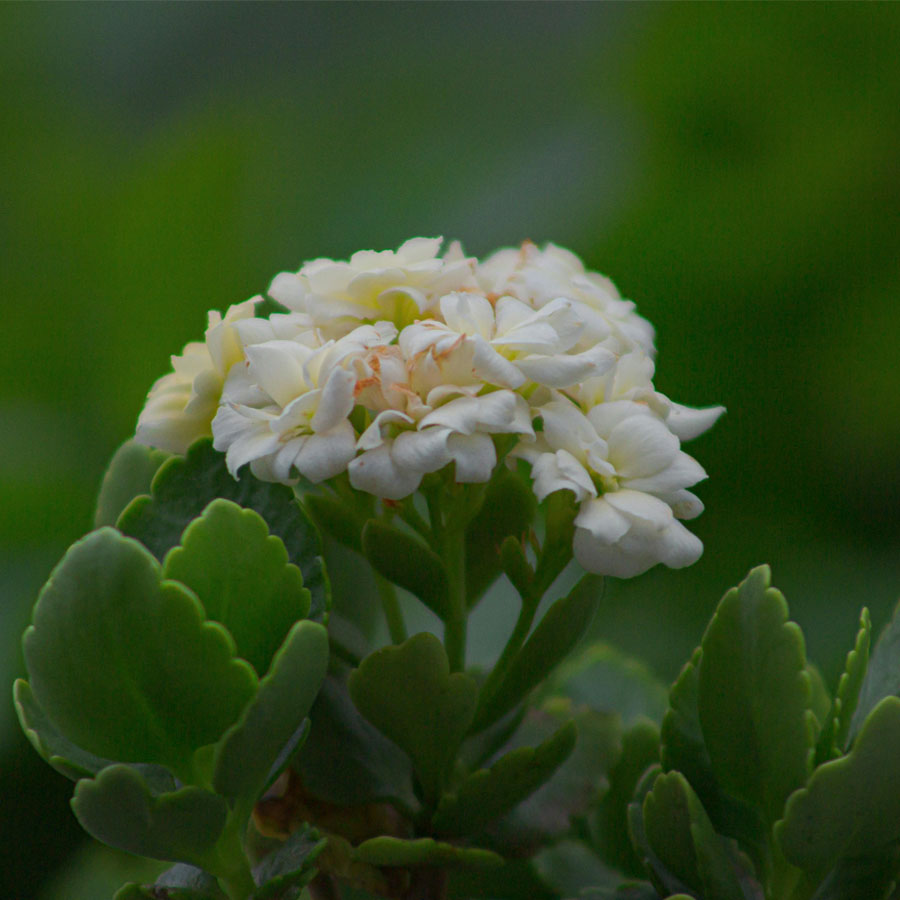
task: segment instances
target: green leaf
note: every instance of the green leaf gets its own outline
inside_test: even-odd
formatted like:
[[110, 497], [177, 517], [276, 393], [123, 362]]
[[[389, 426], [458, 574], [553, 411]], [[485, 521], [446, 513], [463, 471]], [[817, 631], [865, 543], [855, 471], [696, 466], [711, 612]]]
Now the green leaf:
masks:
[[277, 900], [290, 888], [302, 888], [316, 875], [316, 861], [328, 842], [315, 830], [305, 825], [293, 832], [283, 844], [267, 856], [263, 860], [253, 871], [253, 876], [260, 888], [253, 894], [253, 900]]
[[548, 889], [538, 877], [530, 860], [516, 859], [504, 859], [503, 864], [486, 868], [459, 868], [448, 870], [449, 896], [453, 900], [476, 900], [476, 898], [490, 898], [490, 900], [557, 900], [558, 895]]
[[170, 550], [164, 561], [165, 576], [188, 586], [201, 601], [209, 619], [222, 623], [234, 638], [238, 654], [249, 662], [261, 677], [267, 672], [273, 656], [294, 623], [309, 614], [310, 598], [299, 569], [288, 562], [287, 552], [280, 538], [269, 533], [266, 523], [255, 511], [243, 508], [228, 500], [219, 499], [211, 502], [199, 518], [190, 523], [184, 532], [181, 545]]
[[[641, 881], [639, 882], [624, 882], [614, 889], [590, 887], [582, 891], [579, 896], [584, 900], [659, 900], [660, 896], [652, 885], [648, 882]], [[679, 896], [684, 900], [693, 900], [685, 895], [676, 895], [671, 896], [668, 900], [679, 900]]]
[[461, 836], [479, 833], [487, 825], [516, 806], [543, 785], [572, 753], [577, 739], [577, 730], [574, 721], [570, 721], [537, 747], [521, 747], [503, 756], [488, 769], [480, 769], [468, 775], [455, 794], [447, 795], [442, 799], [432, 823], [436, 833]]
[[113, 847], [135, 854], [152, 858], [185, 862], [204, 867], [223, 829], [227, 814], [227, 806], [223, 798], [197, 787], [191, 786], [155, 797], [145, 782], [131, 766], [115, 765], [103, 770], [94, 780], [81, 780], [76, 787], [72, 807], [80, 823], [93, 837]]
[[24, 638], [24, 651], [35, 699], [66, 738], [93, 754], [126, 762], [150, 762], [168, 766], [185, 781], [191, 781], [192, 757], [197, 748], [215, 742], [238, 717], [257, 689], [257, 678], [248, 664], [234, 657], [233, 640], [219, 624], [204, 622], [202, 606], [182, 585], [161, 580], [161, 566], [140, 544], [106, 527], [75, 543], [55, 570], [36, 604], [33, 621]]
[[327, 631], [322, 625], [308, 621], [302, 621], [295, 624], [275, 656], [268, 674], [260, 681], [257, 695], [244, 711], [240, 719], [227, 732], [216, 749], [213, 781], [216, 791], [232, 801], [249, 800], [252, 804], [266, 786], [282, 751], [307, 716], [327, 672], [329, 653]]
[[57, 771], [74, 781], [93, 775], [114, 762], [94, 755], [85, 751], [67, 739], [48, 718], [35, 699], [28, 682], [22, 679], [17, 679], [14, 685], [14, 702], [19, 721], [23, 731], [38, 754]]
[[113, 456], [103, 478], [97, 502], [94, 519], [94, 527], [114, 526], [120, 514], [131, 501], [139, 495], [148, 493], [154, 476], [160, 467], [171, 456], [167, 452], [155, 449], [139, 444], [132, 440], [128, 440], [119, 447]]
[[303, 504], [309, 511], [320, 530], [346, 546], [362, 554], [361, 532], [366, 520], [361, 521], [359, 515], [345, 503], [333, 497], [310, 493], [303, 497]]
[[716, 778], [723, 791], [761, 810], [769, 824], [780, 818], [787, 795], [805, 783], [810, 769], [815, 727], [810, 705], [810, 690], [802, 633], [795, 623], [787, 621], [788, 608], [782, 594], [770, 587], [770, 570], [764, 566], [754, 569], [740, 586], [726, 593], [702, 640], [703, 655], [699, 671], [698, 708], [704, 739]]
[[553, 698], [539, 708], [530, 710], [507, 748], [507, 752], [517, 746], [532, 746], [548, 738], [563, 724], [574, 719], [578, 734], [574, 750], [557, 769], [546, 783], [489, 829], [492, 839], [501, 847], [510, 852], [535, 852], [542, 846], [567, 834], [571, 829], [573, 820], [587, 816], [598, 805], [608, 786], [607, 775], [621, 753], [621, 734], [618, 716], [602, 714], [585, 707], [576, 707], [567, 698]]
[[806, 787], [794, 793], [788, 801], [783, 820], [776, 825], [775, 832], [787, 860], [805, 870], [816, 879], [824, 877], [838, 861], [874, 855], [900, 840], [900, 757], [897, 750], [900, 745], [900, 698], [886, 696], [868, 716], [848, 755], [817, 767]]
[[445, 620], [450, 614], [447, 575], [441, 558], [415, 536], [376, 519], [371, 519], [365, 525], [361, 538], [363, 552], [375, 570], [384, 577], [415, 595], [439, 617]]
[[463, 866], [501, 866], [504, 858], [488, 850], [473, 848], [464, 848], [427, 838], [407, 840], [385, 836], [381, 836], [365, 841], [356, 848], [354, 855], [358, 861], [371, 865], [397, 867], [436, 866], [444, 867]]
[[644, 663], [605, 643], [598, 642], [590, 645], [576, 656], [562, 664], [548, 687], [549, 691], [566, 695], [578, 703], [583, 703], [599, 711], [619, 713], [625, 726], [629, 727], [642, 718], [660, 723], [667, 708], [667, 688], [658, 680]]
[[699, 896], [725, 900], [745, 900], [736, 875], [731, 866], [725, 842], [715, 831], [702, 805], [683, 775], [676, 771], [659, 775], [643, 804], [643, 822], [645, 835], [658, 860], [680, 881], [695, 890]]
[[609, 789], [600, 803], [595, 820], [594, 848], [606, 862], [628, 875], [637, 876], [644, 874], [643, 867], [632, 846], [627, 830], [627, 808], [632, 799], [639, 779], [649, 766], [659, 761], [660, 751], [659, 743], [660, 737], [658, 728], [648, 720], [639, 720], [634, 726], [624, 733], [620, 757], [609, 773]]
[[848, 746], [860, 731], [869, 714], [882, 699], [888, 696], [900, 696], [900, 603], [892, 618], [881, 633], [873, 651], [860, 688], [856, 707], [851, 718], [846, 742]]
[[283, 540], [290, 561], [301, 569], [305, 586], [311, 593], [310, 617], [320, 619], [330, 606], [329, 590], [322, 557], [321, 541], [315, 527], [288, 486], [261, 481], [245, 470], [237, 480], [227, 471], [224, 454], [214, 450], [210, 439], [204, 438], [191, 445], [185, 457], [176, 456], [165, 462], [153, 479], [150, 495], [137, 496], [123, 512], [115, 526], [124, 533], [141, 541], [161, 561], [168, 551], [180, 543], [184, 530], [215, 498], [223, 498], [256, 512], [266, 521], [269, 531]]
[[821, 763], [839, 756], [847, 746], [851, 724], [868, 667], [871, 632], [871, 623], [868, 610], [863, 608], [860, 618], [860, 625], [853, 648], [847, 655], [844, 670], [840, 677], [833, 705], [818, 743], [817, 752], [817, 762]]
[[202, 869], [183, 863], [179, 863], [160, 875], [154, 885], [128, 884], [116, 893], [113, 900], [225, 900], [225, 896], [219, 888], [217, 880]]
[[513, 660], [505, 676], [493, 692], [479, 699], [479, 707], [473, 725], [473, 731], [479, 731], [498, 719], [519, 703], [565, 659], [584, 634], [592, 618], [601, 594], [602, 577], [586, 574], [567, 595], [552, 605]]
[[428, 801], [435, 801], [439, 795], [446, 775], [472, 719], [477, 696], [477, 683], [465, 673], [450, 673], [448, 660], [441, 642], [431, 633], [422, 633], [412, 637], [401, 645], [385, 647], [370, 654], [350, 676], [348, 684], [351, 697], [361, 713], [384, 734], [409, 754]]
[[534, 858], [534, 866], [541, 880], [555, 891], [558, 896], [567, 897], [579, 897], [584, 888], [613, 890], [621, 881], [621, 874], [608, 867], [587, 845], [580, 841], [569, 839], [565, 839], [540, 851]]
[[[312, 727], [302, 755], [295, 764], [306, 789], [318, 798], [340, 806], [360, 806], [375, 802], [392, 802], [405, 810], [415, 810], [418, 804], [412, 789], [412, 775], [409, 757], [359, 714], [342, 682], [328, 676], [310, 712]], [[340, 759], [340, 766], [335, 765], [335, 759]]]
[[536, 580], [540, 593], [546, 591], [572, 558], [572, 543], [575, 529], [574, 520], [578, 511], [573, 492], [566, 490], [559, 490], [549, 495], [542, 505], [545, 522], [545, 538], [537, 565]]
[[817, 889], [811, 900], [858, 900], [863, 897], [867, 900], [886, 900], [897, 896], [895, 890], [897, 878], [900, 871], [900, 844], [894, 844], [865, 855], [849, 859], [841, 859]]
[[536, 498], [528, 482], [504, 467], [488, 485], [481, 508], [468, 526], [466, 533], [466, 579], [467, 599], [471, 609], [500, 574], [498, 550], [506, 537], [521, 538], [531, 528], [536, 508]]

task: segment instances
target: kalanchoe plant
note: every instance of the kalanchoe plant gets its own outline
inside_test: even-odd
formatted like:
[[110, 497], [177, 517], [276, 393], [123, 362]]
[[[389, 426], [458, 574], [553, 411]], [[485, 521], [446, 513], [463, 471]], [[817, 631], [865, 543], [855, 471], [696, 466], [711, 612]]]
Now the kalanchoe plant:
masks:
[[[100, 491], [95, 530], [68, 551], [41, 594], [23, 642], [29, 677], [14, 689], [21, 724], [40, 755], [76, 783], [72, 809], [87, 832], [115, 848], [174, 863], [153, 886], [123, 886], [118, 898], [444, 898], [696, 897], [712, 900], [828, 900], [889, 896], [900, 867], [900, 667], [893, 652], [900, 626], [891, 625], [869, 660], [870, 627], [866, 613], [834, 699], [805, 658], [802, 638], [763, 568], [724, 598], [699, 648], [669, 693], [642, 665], [602, 643], [579, 648], [599, 601], [603, 576], [632, 577], [659, 563], [678, 568], [695, 562], [703, 546], [682, 523], [703, 511], [691, 489], [706, 473], [680, 446], [713, 425], [723, 408], [689, 409], [654, 390], [653, 329], [608, 281], [554, 245], [503, 250], [480, 262], [437, 240], [414, 239], [394, 251], [356, 253], [347, 263], [321, 259], [275, 277], [268, 294], [211, 315], [204, 341], [190, 344], [151, 390], [135, 434], [114, 456]], [[518, 594], [518, 618], [487, 672], [466, 667], [468, 614], [501, 575]], [[368, 562], [372, 596], [332, 598], [321, 534], [330, 554], [350, 552]], [[440, 634], [407, 634], [398, 587], [428, 607], [444, 625]], [[587, 572], [562, 597], [553, 584], [573, 559]], [[391, 642], [380, 647], [367, 623], [376, 605]]]

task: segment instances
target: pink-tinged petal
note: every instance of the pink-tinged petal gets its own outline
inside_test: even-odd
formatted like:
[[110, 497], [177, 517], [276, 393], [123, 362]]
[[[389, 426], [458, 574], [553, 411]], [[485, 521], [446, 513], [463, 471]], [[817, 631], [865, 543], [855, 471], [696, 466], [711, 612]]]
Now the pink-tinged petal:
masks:
[[393, 441], [392, 458], [398, 466], [422, 473], [429, 473], [437, 471], [450, 462], [452, 458], [447, 446], [450, 429], [441, 427], [435, 427], [414, 431], [405, 431], [397, 435]]
[[422, 474], [411, 469], [398, 466], [392, 458], [390, 441], [376, 448], [365, 452], [351, 461], [347, 467], [351, 483], [354, 488], [365, 491], [381, 498], [399, 500], [414, 492], [421, 482]]
[[608, 436], [609, 458], [622, 478], [638, 478], [652, 475], [671, 465], [675, 461], [680, 449], [679, 441], [659, 419], [644, 416], [633, 416], [616, 425]]
[[487, 434], [478, 433], [471, 435], [450, 434], [447, 446], [456, 465], [455, 472], [455, 480], [460, 483], [482, 483], [490, 480], [494, 468], [497, 462], [496, 449], [493, 441]]
[[622, 482], [623, 486], [634, 490], [652, 493], [658, 495], [693, 486], [707, 477], [707, 473], [697, 461], [684, 452], [679, 452], [671, 463], [665, 468], [649, 476], [637, 478], [624, 478]]
[[683, 441], [690, 440], [700, 435], [712, 427], [725, 410], [725, 406], [719, 406], [704, 408], [693, 408], [672, 402], [670, 411], [666, 419], [666, 423], [673, 433]]
[[575, 525], [588, 531], [597, 539], [605, 543], [613, 544], [617, 541], [629, 530], [630, 520], [601, 497], [582, 502], [575, 520]]
[[337, 368], [332, 370], [321, 393], [317, 409], [310, 423], [312, 430], [318, 433], [330, 431], [349, 416], [354, 406], [354, 398], [353, 394], [356, 381], [355, 376], [350, 372], [341, 368]]

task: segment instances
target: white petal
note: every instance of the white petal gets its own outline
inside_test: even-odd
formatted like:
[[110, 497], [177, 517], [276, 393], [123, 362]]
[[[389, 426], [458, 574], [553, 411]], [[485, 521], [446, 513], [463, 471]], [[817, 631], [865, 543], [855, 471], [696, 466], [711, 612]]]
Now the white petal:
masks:
[[624, 478], [622, 482], [623, 487], [655, 494], [668, 493], [685, 488], [691, 487], [707, 477], [705, 470], [697, 461], [684, 452], [679, 452], [671, 463], [663, 469], [651, 475], [637, 478]]
[[516, 389], [526, 382], [526, 378], [519, 368], [500, 354], [484, 339], [479, 336], [473, 339], [475, 350], [473, 362], [476, 374], [483, 380], [491, 384]]
[[376, 448], [365, 452], [351, 461], [347, 467], [351, 483], [354, 488], [368, 492], [382, 498], [399, 500], [415, 491], [421, 482], [422, 474], [411, 469], [398, 466], [392, 458], [390, 442], [387, 442]]
[[673, 519], [673, 514], [669, 506], [657, 498], [641, 492], [630, 490], [622, 490], [604, 494], [604, 499], [618, 510], [633, 519], [641, 521], [647, 526], [659, 532], [665, 529]]
[[703, 551], [703, 545], [699, 538], [683, 526], [679, 521], [674, 520], [666, 531], [660, 545], [660, 555], [661, 561], [671, 568], [681, 568], [691, 565], [699, 559]]
[[701, 500], [688, 490], [679, 490], [669, 493], [658, 493], [657, 496], [671, 507], [675, 518], [689, 520], [695, 518], [703, 512], [704, 506]]
[[549, 494], [562, 489], [572, 490], [577, 501], [590, 496], [596, 496], [596, 489], [587, 471], [571, 454], [564, 450], [559, 450], [554, 453], [546, 453], [541, 455], [532, 466], [533, 489], [539, 500], [545, 499]]
[[394, 440], [392, 454], [394, 462], [398, 465], [422, 473], [429, 473], [437, 471], [450, 462], [452, 458], [447, 446], [450, 428], [434, 427], [415, 431], [407, 431], [399, 433]]
[[447, 445], [456, 464], [455, 480], [460, 483], [482, 483], [489, 480], [497, 462], [496, 449], [493, 441], [487, 434], [478, 433], [471, 435], [450, 434]]
[[353, 392], [356, 381], [355, 377], [351, 372], [337, 367], [331, 371], [322, 391], [317, 410], [310, 423], [314, 432], [321, 433], [330, 431], [349, 416], [354, 406]]
[[280, 272], [273, 280], [268, 291], [269, 296], [289, 309], [301, 312], [306, 312], [306, 299], [309, 292], [307, 280], [295, 273], [289, 272]]
[[351, 423], [344, 421], [328, 432], [308, 436], [294, 460], [294, 464], [299, 472], [310, 481], [317, 483], [335, 476], [343, 472], [356, 453], [356, 438]]
[[693, 439], [712, 427], [725, 410], [725, 406], [718, 406], [698, 409], [672, 403], [670, 412], [666, 419], [666, 423], [674, 434], [683, 441]]
[[608, 436], [609, 458], [619, 475], [625, 478], [638, 478], [655, 474], [673, 463], [679, 452], [679, 441], [660, 420], [642, 415], [628, 418], [616, 425]]
[[603, 542], [611, 544], [619, 540], [628, 530], [630, 526], [630, 520], [602, 498], [590, 499], [582, 502], [575, 520], [575, 525], [588, 531], [597, 539]]
[[635, 550], [630, 553], [617, 544], [607, 544], [599, 540], [586, 529], [576, 528], [573, 543], [574, 556], [580, 565], [588, 571], [620, 578], [629, 578], [643, 573], [660, 561], [653, 553]]
[[279, 405], [283, 407], [311, 387], [306, 380], [303, 367], [311, 352], [308, 348], [294, 342], [277, 340], [247, 347], [245, 352], [250, 363], [251, 376], [268, 395]]

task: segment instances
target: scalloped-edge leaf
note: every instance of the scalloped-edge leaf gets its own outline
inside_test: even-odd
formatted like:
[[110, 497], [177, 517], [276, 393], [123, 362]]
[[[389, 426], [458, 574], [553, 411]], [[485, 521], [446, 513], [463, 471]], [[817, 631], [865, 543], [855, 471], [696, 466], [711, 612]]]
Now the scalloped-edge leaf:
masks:
[[892, 696], [883, 699], [869, 715], [848, 754], [817, 767], [805, 787], [792, 794], [787, 803], [783, 820], [775, 825], [775, 834], [787, 860], [820, 880], [840, 861], [872, 856], [900, 840], [900, 700]]
[[189, 587], [202, 603], [208, 618], [224, 625], [234, 639], [238, 654], [252, 665], [261, 678], [268, 670], [273, 656], [295, 622], [306, 617], [310, 608], [310, 593], [303, 586], [302, 571], [288, 561], [288, 554], [280, 537], [270, 534], [264, 519], [253, 510], [243, 508], [228, 500], [216, 499], [185, 529], [180, 545], [169, 550], [163, 564], [165, 576]]
[[840, 756], [847, 745], [851, 723], [868, 666], [871, 635], [871, 622], [868, 610], [864, 607], [861, 612], [859, 627], [853, 648], [847, 654], [844, 670], [841, 674], [832, 707], [817, 746], [817, 763], [821, 763]]
[[303, 888], [316, 874], [316, 861], [327, 845], [327, 840], [307, 824], [291, 834], [283, 844], [268, 855], [253, 869], [253, 876], [259, 888], [253, 895], [253, 900], [268, 900], [279, 897], [289, 888]]
[[171, 793], [154, 796], [145, 782], [134, 768], [124, 765], [114, 765], [103, 770], [95, 779], [78, 781], [72, 801], [72, 807], [82, 827], [98, 840], [111, 846], [137, 855], [160, 859], [184, 862], [203, 867], [216, 844], [225, 824], [228, 806], [223, 798], [195, 786], [185, 787]]
[[94, 518], [94, 527], [114, 526], [120, 514], [135, 497], [149, 492], [153, 478], [160, 467], [171, 456], [168, 452], [148, 447], [133, 440], [126, 440], [115, 452], [103, 477], [97, 501]]
[[565, 659], [583, 636], [592, 619], [601, 595], [603, 582], [601, 576], [584, 575], [567, 595], [556, 601], [548, 610], [511, 663], [504, 677], [492, 692], [481, 698], [471, 730], [475, 733], [488, 726], [508, 712], [521, 701]]
[[596, 642], [589, 645], [574, 658], [563, 663], [548, 685], [548, 692], [562, 693], [601, 712], [618, 712], [625, 727], [630, 727], [641, 718], [660, 723], [667, 708], [667, 688], [641, 660], [632, 657], [605, 642]]
[[703, 657], [699, 668], [698, 709], [705, 744], [718, 783], [726, 793], [760, 809], [770, 824], [780, 818], [787, 796], [806, 782], [814, 755], [815, 719], [810, 707], [811, 692], [802, 631], [788, 619], [788, 607], [781, 593], [770, 587], [771, 572], [766, 565], [754, 569], [740, 585], [725, 594], [702, 639]]
[[216, 741], [238, 717], [257, 691], [257, 679], [248, 663], [235, 657], [232, 638], [218, 623], [204, 622], [202, 606], [189, 590], [174, 582], [161, 580], [161, 566], [142, 545], [106, 527], [73, 544], [39, 596], [23, 645], [35, 700], [67, 739], [97, 756], [124, 762], [161, 763], [190, 784], [195, 750]]
[[810, 900], [858, 900], [863, 897], [867, 900], [885, 900], [896, 897], [895, 888], [900, 866], [900, 842], [859, 857], [839, 860], [835, 867], [817, 888]]
[[565, 839], [540, 851], [533, 859], [533, 865], [541, 881], [553, 889], [555, 894], [564, 897], [578, 897], [587, 885], [596, 890], [602, 889], [613, 890], [621, 881], [621, 874], [608, 866], [583, 842], [571, 839]]
[[859, 732], [870, 713], [883, 698], [889, 696], [900, 696], [900, 604], [898, 604], [891, 619], [882, 631], [872, 651], [862, 684], [859, 690], [857, 704], [851, 719], [845, 745], [849, 746]]
[[138, 496], [123, 511], [115, 525], [120, 531], [140, 541], [161, 561], [170, 549], [179, 544], [185, 528], [216, 498], [223, 498], [256, 512], [265, 520], [271, 533], [282, 539], [291, 562], [300, 568], [305, 586], [311, 593], [310, 618], [321, 619], [330, 607], [330, 591], [324, 566], [320, 535], [305, 511], [288, 486], [261, 481], [245, 470], [236, 480], [226, 469], [225, 455], [213, 449], [211, 439], [203, 438], [193, 444], [184, 456], [173, 456], [162, 465], [153, 480], [150, 493]]
[[327, 630], [321, 624], [302, 620], [294, 625], [272, 662], [269, 672], [259, 683], [259, 690], [240, 718], [223, 737], [216, 750], [213, 782], [216, 790], [232, 802], [243, 800], [253, 802], [266, 785], [270, 773], [282, 750], [289, 742], [308, 714], [327, 672], [329, 653]]
[[363, 529], [361, 539], [363, 553], [376, 571], [384, 577], [416, 596], [440, 618], [445, 621], [450, 614], [447, 574], [443, 561], [421, 539], [377, 519], [370, 519]]
[[574, 750], [577, 737], [577, 728], [573, 719], [537, 747], [521, 747], [503, 756], [488, 769], [480, 769], [467, 776], [456, 792], [443, 798], [433, 819], [433, 827], [438, 834], [457, 835], [477, 834], [491, 822], [507, 812], [531, 795], [548, 780]]
[[358, 710], [385, 735], [409, 754], [427, 798], [437, 800], [446, 775], [472, 719], [478, 691], [475, 679], [463, 673], [450, 673], [447, 655], [439, 639], [429, 633], [419, 633], [398, 646], [384, 647], [369, 655], [349, 677], [348, 684], [350, 694]]
[[432, 866], [443, 867], [468, 866], [478, 867], [503, 865], [503, 858], [490, 850], [475, 848], [461, 847], [427, 838], [408, 840], [385, 836], [380, 836], [363, 842], [354, 850], [354, 857], [359, 861], [370, 865], [400, 867]]

